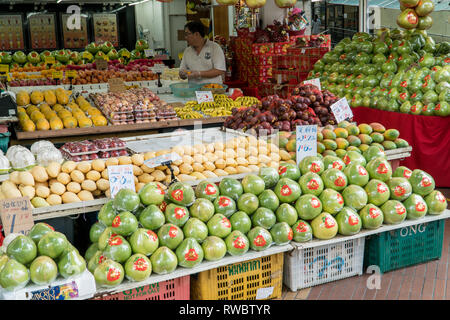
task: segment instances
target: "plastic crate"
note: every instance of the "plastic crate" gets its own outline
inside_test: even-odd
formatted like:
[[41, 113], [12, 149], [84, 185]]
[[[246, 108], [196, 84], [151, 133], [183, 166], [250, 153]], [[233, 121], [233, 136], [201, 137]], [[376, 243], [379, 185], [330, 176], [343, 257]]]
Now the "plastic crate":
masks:
[[267, 256], [243, 262], [232, 264], [198, 273], [191, 276], [191, 300], [240, 300], [273, 299], [281, 297], [282, 289], [283, 267], [283, 253]]
[[445, 219], [435, 221], [406, 227], [392, 231], [389, 231], [367, 237], [367, 242], [364, 257], [364, 267], [375, 265], [379, 267], [382, 273], [393, 270], [441, 258], [444, 234]]
[[4, 152], [2, 153], [6, 154], [8, 148], [9, 142], [9, 141], [11, 134], [10, 132], [3, 132], [5, 133], [0, 133], [0, 149]]
[[311, 248], [297, 249], [285, 254], [284, 265], [284, 275], [283, 282], [290, 290], [295, 291], [299, 289], [306, 288], [325, 283], [357, 275], [361, 275], [363, 272], [364, 238], [357, 238], [335, 243]]
[[190, 300], [190, 275], [181, 277], [132, 289], [123, 291], [119, 293], [106, 295], [98, 297], [94, 297], [93, 300]]

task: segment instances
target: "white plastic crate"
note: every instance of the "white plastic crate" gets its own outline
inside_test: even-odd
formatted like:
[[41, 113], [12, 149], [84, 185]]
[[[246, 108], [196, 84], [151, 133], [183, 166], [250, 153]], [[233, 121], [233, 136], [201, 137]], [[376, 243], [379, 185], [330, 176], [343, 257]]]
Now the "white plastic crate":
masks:
[[360, 238], [342, 241], [321, 246], [306, 248], [298, 248], [284, 254], [284, 273], [283, 282], [290, 290], [294, 291], [337, 280], [350, 277], [356, 275], [361, 275], [363, 270], [364, 244], [365, 238]]

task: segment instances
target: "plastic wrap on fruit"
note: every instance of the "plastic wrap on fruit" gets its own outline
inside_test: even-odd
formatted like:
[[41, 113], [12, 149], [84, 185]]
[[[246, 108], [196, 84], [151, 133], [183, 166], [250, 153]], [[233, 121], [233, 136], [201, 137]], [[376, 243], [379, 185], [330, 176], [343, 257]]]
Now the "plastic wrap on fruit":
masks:
[[10, 162], [6, 156], [2, 155], [0, 155], [0, 174], [5, 174], [9, 172], [11, 168]]
[[39, 152], [36, 157], [36, 158], [38, 165], [46, 167], [47, 166], [52, 162], [56, 162], [61, 164], [64, 160], [64, 159], [60, 151], [54, 147], [44, 147], [46, 148], [41, 148]]
[[18, 145], [14, 145], [7, 150], [6, 156], [10, 162], [13, 169], [16, 170], [27, 170], [31, 168], [36, 165], [36, 161], [34, 156], [31, 151], [24, 147]]
[[36, 156], [42, 148], [53, 147], [53, 148], [55, 147], [53, 143], [49, 141], [45, 140], [41, 140], [32, 144], [30, 148], [32, 154]]

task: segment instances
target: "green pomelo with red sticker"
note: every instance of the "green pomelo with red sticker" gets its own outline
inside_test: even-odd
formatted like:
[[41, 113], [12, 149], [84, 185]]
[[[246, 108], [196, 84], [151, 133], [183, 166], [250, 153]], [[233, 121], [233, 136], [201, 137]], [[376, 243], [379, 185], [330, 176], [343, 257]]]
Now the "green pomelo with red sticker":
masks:
[[167, 205], [165, 212], [165, 220], [169, 223], [179, 226], [177, 227], [181, 227], [188, 221], [189, 217], [189, 210], [188, 208], [181, 205], [179, 205], [171, 203]]
[[98, 246], [101, 251], [105, 249], [108, 241], [109, 239], [113, 234], [112, 229], [111, 227], [107, 227], [99, 237], [98, 242]]
[[251, 229], [252, 225], [251, 226], [252, 223], [250, 217], [245, 212], [241, 211], [236, 211], [229, 219], [232, 226], [232, 230], [236, 230], [240, 231], [245, 234]]
[[253, 174], [247, 174], [242, 180], [242, 185], [244, 193], [251, 193], [257, 196], [265, 190], [265, 183], [263, 179], [257, 175]]
[[112, 235], [109, 239], [105, 249], [104, 248], [103, 254], [108, 258], [123, 264], [132, 254], [132, 249], [130, 243], [123, 237], [119, 235]]
[[98, 221], [92, 225], [90, 229], [89, 234], [90, 241], [94, 243], [97, 242], [100, 236], [106, 228], [106, 227], [103, 223]]
[[342, 171], [344, 170], [346, 166], [343, 160], [336, 156], [326, 155], [323, 160], [324, 164], [324, 168], [325, 170], [333, 168], [333, 169], [337, 169]]
[[418, 169], [414, 169], [416, 170], [413, 170], [411, 175], [409, 179], [410, 185], [411, 183], [413, 193], [417, 194], [421, 196], [425, 196], [432, 192], [434, 190], [435, 186], [435, 182], [432, 176], [425, 172], [425, 171]]
[[173, 272], [177, 267], [178, 263], [178, 259], [175, 253], [169, 248], [165, 246], [161, 246], [150, 256], [150, 260], [152, 265], [152, 272], [159, 274], [165, 274]]
[[[310, 194], [305, 194], [298, 199], [295, 204], [295, 209], [297, 213], [299, 218], [303, 220], [311, 220], [318, 216], [323, 210], [322, 203], [318, 197]], [[296, 216], [294, 222], [298, 219]], [[294, 220], [293, 216], [291, 220]]]
[[434, 190], [424, 198], [427, 204], [428, 208], [428, 214], [432, 215], [436, 215], [441, 214], [447, 209], [447, 201], [445, 197], [440, 191], [436, 190]]
[[326, 189], [327, 188], [333, 189], [337, 191], [342, 191], [346, 187], [348, 183], [346, 175], [340, 170], [332, 168], [328, 169], [326, 169], [321, 175], [321, 177], [324, 183]]
[[37, 247], [39, 255], [44, 255], [48, 256], [53, 259], [57, 259], [64, 251], [68, 246], [68, 242], [66, 236], [60, 232], [52, 231], [43, 236], [39, 242]]
[[87, 262], [91, 261], [90, 260], [94, 255], [97, 251], [99, 251], [98, 245], [97, 241], [96, 243], [92, 243], [85, 252], [84, 257]]
[[276, 223], [277, 219], [275, 213], [271, 210], [266, 208], [262, 208], [262, 207], [257, 209], [253, 215], [251, 216], [252, 224], [253, 227], [258, 226], [262, 227], [268, 230]]
[[247, 236], [249, 240], [251, 249], [256, 251], [260, 251], [264, 250], [270, 246], [273, 242], [273, 241], [272, 237], [269, 231], [262, 227], [259, 226], [255, 226], [257, 227], [253, 227], [248, 233]]
[[341, 194], [335, 190], [331, 189], [326, 189], [320, 194], [319, 198], [322, 204], [323, 211], [324, 211], [333, 215], [337, 214], [344, 206], [344, 200]]
[[250, 215], [254, 213], [259, 206], [259, 201], [258, 197], [254, 194], [250, 193], [244, 193], [238, 198], [237, 203], [237, 207], [239, 211], [243, 211]]
[[401, 177], [393, 177], [387, 181], [387, 184], [390, 190], [390, 198], [394, 200], [403, 201], [409, 197], [412, 193], [412, 187], [408, 180], [408, 179]]
[[208, 231], [209, 235], [218, 236], [216, 237], [225, 238], [231, 233], [232, 229], [231, 223], [229, 219], [225, 216], [222, 214], [215, 214], [207, 223]]
[[375, 179], [383, 181], [383, 182], [387, 182], [392, 176], [392, 168], [390, 164], [385, 157], [378, 157], [369, 161], [366, 167], [366, 168], [369, 173], [370, 179]]
[[171, 202], [179, 205], [188, 207], [189, 206], [195, 201], [195, 193], [191, 185], [188, 184], [184, 182], [183, 182], [178, 181], [170, 185], [167, 191], [168, 197], [170, 201]]
[[30, 273], [27, 267], [13, 258], [7, 261], [4, 266], [0, 274], [0, 285], [4, 290], [8, 291], [12, 291], [21, 289], [25, 287], [28, 283], [30, 279]]
[[293, 236], [293, 241], [298, 242], [306, 242], [312, 240], [313, 234], [312, 229], [310, 225], [307, 221], [302, 220], [298, 220], [293, 226], [292, 224]]
[[428, 208], [426, 201], [424, 200], [422, 196], [412, 193], [404, 202], [403, 200], [403, 205], [404, 205], [407, 211], [407, 219], [411, 220], [415, 220], [419, 219], [423, 217], [427, 214]]
[[393, 173], [392, 177], [402, 177], [408, 179], [411, 177], [412, 172], [413, 171], [408, 168], [404, 166], [398, 166]]
[[140, 189], [138, 194], [142, 203], [147, 206], [148, 205], [159, 205], [164, 201], [164, 197], [165, 193], [160, 184], [155, 182], [150, 182], [146, 184]]
[[229, 197], [235, 201], [244, 193], [244, 190], [242, 185], [241, 182], [236, 179], [227, 177], [224, 177], [219, 184], [220, 195]]
[[130, 235], [138, 229], [138, 221], [135, 215], [128, 211], [124, 211], [116, 215], [116, 216], [113, 220], [111, 226], [111, 228], [112, 232], [120, 235], [125, 237]]
[[151, 230], [143, 228], [138, 228], [128, 239], [132, 249], [133, 253], [138, 253], [147, 256], [151, 255], [159, 246], [159, 240], [155, 232]]
[[231, 216], [233, 213], [237, 211], [236, 208], [237, 210], [236, 202], [231, 198], [227, 196], [220, 195], [214, 202], [215, 213], [219, 213], [224, 215], [227, 217]]
[[269, 188], [273, 188], [276, 184], [278, 181], [280, 177], [278, 172], [277, 169], [270, 167], [261, 167], [259, 171], [258, 176], [262, 178], [264, 180], [266, 189]]
[[166, 222], [165, 215], [157, 205], [152, 205], [147, 206], [140, 214], [139, 217], [139, 221], [141, 225], [145, 228], [150, 230], [154, 230], [154, 231], [158, 229]]
[[40, 239], [47, 233], [53, 231], [55, 231], [53, 227], [46, 223], [40, 222], [34, 224], [27, 236], [30, 237], [35, 243], [37, 245]]
[[281, 204], [282, 203], [291, 203], [297, 200], [301, 195], [301, 189], [299, 184], [295, 181], [291, 179], [287, 178], [281, 178], [278, 182], [274, 189], [274, 191], [278, 198]]
[[376, 229], [380, 227], [383, 223], [384, 219], [384, 216], [382, 210], [378, 207], [372, 204], [367, 204], [366, 206], [359, 211], [359, 213], [362, 223], [362, 227], [365, 229]]
[[103, 252], [98, 250], [98, 251], [94, 253], [90, 259], [88, 261], [87, 267], [90, 272], [93, 274], [98, 265], [99, 266], [103, 261], [107, 260], [107, 258], [103, 253]]
[[270, 232], [274, 242], [278, 245], [284, 245], [289, 243], [293, 238], [293, 231], [291, 227], [285, 222], [277, 222], [270, 230]]
[[357, 211], [361, 209], [366, 205], [368, 201], [368, 197], [365, 191], [361, 186], [355, 185], [350, 185], [344, 189], [341, 194], [344, 199], [344, 202], [345, 206], [349, 207]]
[[278, 168], [278, 173], [280, 178], [289, 178], [293, 180], [297, 180], [299, 179], [301, 175], [300, 170], [298, 166], [294, 164], [285, 162], [281, 162]]
[[403, 203], [397, 200], [388, 200], [379, 208], [382, 210], [384, 218], [384, 223], [387, 224], [398, 224], [402, 222], [406, 219], [407, 215], [407, 211], [405, 205], [404, 207]]
[[215, 236], [208, 236], [203, 242], [201, 245], [204, 253], [204, 259], [208, 261], [216, 261], [221, 259], [226, 255], [227, 251], [227, 247], [225, 242], [222, 238]]
[[52, 283], [58, 275], [58, 267], [54, 260], [47, 256], [40, 256], [34, 259], [29, 268], [30, 272], [30, 277], [32, 282], [37, 285], [44, 285]]
[[275, 213], [277, 222], [286, 222], [290, 225], [292, 225], [298, 220], [298, 216], [297, 211], [292, 205], [287, 203], [283, 203], [276, 209]]
[[356, 234], [361, 230], [362, 224], [360, 217], [355, 210], [349, 207], [344, 207], [336, 216], [335, 218], [337, 222], [338, 226], [338, 233], [345, 236], [348, 236]]
[[215, 208], [213, 203], [209, 200], [205, 198], [197, 198], [194, 202], [189, 208], [189, 213], [192, 217], [197, 218], [202, 221], [206, 222], [213, 216], [215, 212]]
[[325, 167], [323, 161], [320, 157], [316, 156], [307, 156], [300, 161], [299, 166], [302, 175], [304, 175], [309, 172], [312, 172], [320, 175], [325, 169]]
[[244, 254], [249, 250], [250, 244], [248, 239], [246, 235], [242, 232], [238, 230], [234, 230], [226, 237], [225, 241], [228, 253], [233, 256], [239, 256]]
[[380, 180], [374, 179], [373, 179], [368, 182], [364, 188], [367, 194], [368, 198], [368, 202], [377, 206], [380, 206], [390, 199], [390, 193], [389, 188], [386, 183]]
[[122, 189], [120, 189], [116, 194], [113, 201], [113, 208], [119, 212], [125, 212], [123, 211], [134, 212], [139, 206], [141, 201], [139, 195], [134, 191], [130, 189], [126, 188]]
[[279, 200], [277, 196], [274, 191], [270, 189], [266, 189], [258, 196], [259, 206], [262, 207], [267, 208], [273, 211], [277, 210], [279, 206]]
[[305, 194], [311, 194], [317, 196], [319, 196], [322, 192], [324, 188], [324, 184], [321, 178], [318, 174], [312, 172], [308, 172], [299, 179], [299, 184], [301, 188], [302, 193]]
[[365, 168], [361, 165], [357, 163], [352, 163], [344, 169], [344, 173], [348, 179], [348, 183], [352, 185], [357, 185], [361, 187], [364, 187], [369, 181], [369, 174]]
[[380, 157], [385, 157], [385, 152], [376, 146], [369, 146], [363, 153], [364, 158], [366, 159], [367, 163], [369, 163], [372, 159]]
[[143, 281], [149, 278], [152, 272], [152, 267], [150, 259], [146, 255], [138, 253], [135, 253], [127, 259], [124, 265], [125, 277], [130, 281]]
[[191, 217], [186, 223], [183, 227], [183, 232], [185, 237], [188, 238], [193, 238], [197, 240], [197, 242], [202, 243], [204, 240], [208, 235], [208, 228], [206, 224], [201, 220], [197, 218], [193, 218]]
[[114, 202], [113, 200], [109, 200], [108, 202], [103, 205], [99, 212], [98, 216], [98, 220], [107, 226], [111, 226], [112, 222], [114, 218], [117, 214], [118, 213], [114, 208], [113, 204]]
[[197, 199], [200, 198], [206, 199], [212, 202], [213, 201], [218, 197], [220, 193], [219, 188], [217, 185], [211, 182], [204, 180], [206, 181], [202, 181], [196, 186], [195, 191], [195, 195]]
[[175, 252], [178, 260], [178, 265], [187, 268], [192, 268], [196, 266], [202, 262], [204, 258], [203, 250], [201, 246], [196, 239], [192, 238], [185, 238], [181, 244], [177, 248]]
[[80, 275], [86, 270], [86, 262], [84, 258], [79, 254], [77, 250], [71, 250], [67, 251], [60, 256], [58, 260], [58, 269], [59, 273], [66, 279]]
[[313, 236], [318, 239], [327, 240], [335, 237], [338, 231], [338, 226], [337, 222], [334, 217], [330, 213], [326, 212], [322, 212], [322, 213], [311, 221], [310, 224], [313, 232]]
[[101, 287], [112, 288], [122, 283], [125, 276], [125, 272], [123, 266], [119, 263], [115, 261], [110, 259], [106, 259], [95, 268], [94, 275], [95, 280], [97, 285]]
[[180, 243], [184, 240], [184, 235], [182, 231], [179, 227], [175, 225], [170, 223], [166, 223], [158, 230], [157, 235], [159, 240], [160, 246], [165, 246], [172, 250], [175, 250]]

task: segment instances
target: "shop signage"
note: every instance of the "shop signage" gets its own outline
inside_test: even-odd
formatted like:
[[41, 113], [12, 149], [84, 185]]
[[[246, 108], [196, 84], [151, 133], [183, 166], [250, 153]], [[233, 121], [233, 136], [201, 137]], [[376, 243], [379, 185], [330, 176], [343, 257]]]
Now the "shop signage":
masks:
[[111, 198], [114, 198], [118, 191], [122, 189], [130, 189], [135, 191], [135, 187], [133, 171], [133, 165], [116, 165], [114, 166], [108, 166], [108, 172], [110, 187]]
[[351, 119], [353, 118], [353, 114], [348, 103], [347, 99], [344, 97], [332, 105], [330, 106], [331, 110], [335, 117], [337, 122], [338, 123], [347, 119]]
[[6, 236], [12, 233], [18, 233], [25, 234], [34, 226], [34, 221], [32, 215], [32, 210], [31, 203], [29, 197], [23, 197], [19, 198], [9, 199], [0, 200], [0, 205], [1, 219], [5, 235]]
[[214, 98], [212, 92], [210, 91], [195, 91], [196, 97], [199, 104], [203, 102], [214, 102]]
[[300, 161], [304, 158], [308, 156], [313, 156], [317, 155], [317, 125], [304, 125], [302, 126], [296, 126], [296, 153], [297, 165], [299, 165]]
[[320, 78], [314, 78], [316, 79], [312, 79], [303, 81], [304, 84], [311, 84], [316, 86], [320, 91], [321, 89]]
[[63, 72], [61, 71], [53, 71], [52, 74], [52, 78], [55, 79], [62, 79], [63, 75]]

